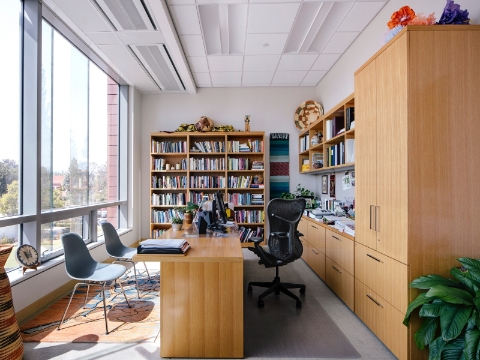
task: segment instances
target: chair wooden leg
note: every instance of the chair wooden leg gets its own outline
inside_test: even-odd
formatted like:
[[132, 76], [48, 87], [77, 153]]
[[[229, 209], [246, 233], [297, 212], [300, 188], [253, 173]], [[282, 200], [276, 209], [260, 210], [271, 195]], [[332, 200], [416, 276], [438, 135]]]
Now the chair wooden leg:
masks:
[[77, 283], [74, 287], [74, 288], [71, 295], [70, 299], [65, 310], [59, 325], [57, 328], [57, 330], [60, 330], [64, 320], [69, 307], [72, 300], [74, 294], [77, 288], [81, 283]]

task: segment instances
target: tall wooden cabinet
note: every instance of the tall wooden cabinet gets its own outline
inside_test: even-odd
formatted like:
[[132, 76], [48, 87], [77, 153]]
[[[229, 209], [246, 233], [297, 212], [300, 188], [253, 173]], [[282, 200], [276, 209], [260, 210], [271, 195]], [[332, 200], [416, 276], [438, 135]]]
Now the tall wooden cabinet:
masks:
[[480, 257], [480, 223], [477, 218], [477, 208], [480, 201], [480, 187], [477, 179], [480, 166], [480, 128], [478, 122], [480, 111], [480, 26], [407, 26], [355, 73], [356, 162], [355, 312], [400, 359], [426, 359], [429, 352], [417, 350], [413, 336], [420, 323], [416, 318], [408, 329], [401, 324], [408, 303], [418, 295], [418, 291], [409, 288], [408, 284], [419, 276], [433, 273], [448, 276], [450, 268], [458, 265], [457, 257]]

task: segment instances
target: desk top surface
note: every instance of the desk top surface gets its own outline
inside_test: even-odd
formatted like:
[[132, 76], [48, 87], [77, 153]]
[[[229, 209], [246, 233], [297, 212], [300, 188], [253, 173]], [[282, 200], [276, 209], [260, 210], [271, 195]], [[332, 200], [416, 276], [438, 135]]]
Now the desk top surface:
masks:
[[190, 244], [190, 248], [185, 255], [153, 254], [138, 254], [133, 256], [133, 261], [138, 262], [142, 261], [169, 262], [220, 262], [225, 261], [232, 262], [243, 262], [243, 257], [241, 245], [239, 240], [238, 233], [229, 233], [227, 237], [214, 237], [206, 235], [198, 235], [194, 237], [192, 232], [188, 230], [182, 230], [174, 231], [170, 229], [162, 235], [159, 239], [184, 239]]

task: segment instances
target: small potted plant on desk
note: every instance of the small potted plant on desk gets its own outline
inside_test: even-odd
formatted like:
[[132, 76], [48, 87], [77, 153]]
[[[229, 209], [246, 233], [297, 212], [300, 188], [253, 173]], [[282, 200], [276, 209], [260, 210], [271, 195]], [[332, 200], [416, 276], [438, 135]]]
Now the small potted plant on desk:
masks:
[[179, 207], [175, 209], [179, 212], [183, 214], [183, 223], [186, 225], [191, 225], [194, 217], [193, 214], [199, 207], [198, 205], [192, 202], [187, 202], [186, 206]]
[[183, 221], [184, 220], [177, 216], [174, 216], [171, 221], [172, 225], [172, 229], [175, 230], [180, 230], [182, 227]]

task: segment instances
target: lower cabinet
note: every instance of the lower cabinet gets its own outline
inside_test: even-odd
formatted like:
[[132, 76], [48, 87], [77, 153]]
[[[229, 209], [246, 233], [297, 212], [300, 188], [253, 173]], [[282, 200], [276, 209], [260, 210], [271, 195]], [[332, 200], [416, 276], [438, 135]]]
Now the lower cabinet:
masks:
[[343, 268], [328, 257], [326, 257], [325, 264], [326, 283], [353, 312], [355, 302], [354, 281], [354, 277], [350, 274]]
[[325, 254], [324, 254], [313, 246], [309, 247], [308, 263], [309, 265], [320, 278], [324, 281], [326, 280], [325, 265], [325, 258], [326, 260]]

